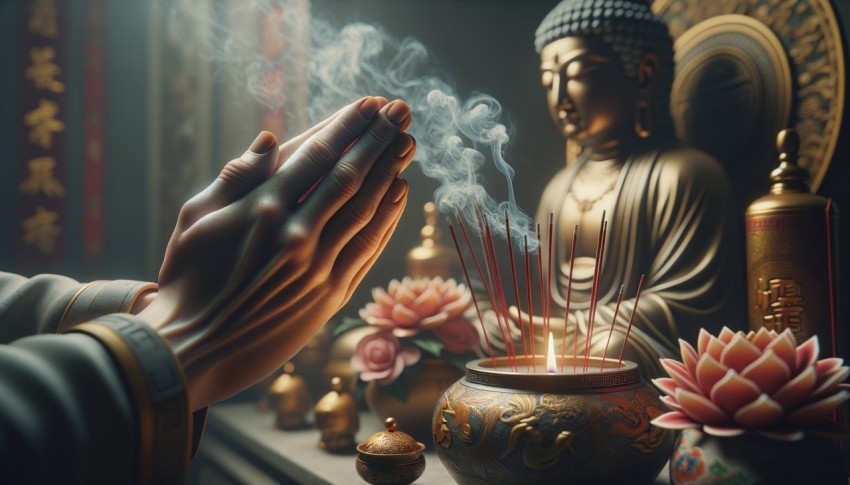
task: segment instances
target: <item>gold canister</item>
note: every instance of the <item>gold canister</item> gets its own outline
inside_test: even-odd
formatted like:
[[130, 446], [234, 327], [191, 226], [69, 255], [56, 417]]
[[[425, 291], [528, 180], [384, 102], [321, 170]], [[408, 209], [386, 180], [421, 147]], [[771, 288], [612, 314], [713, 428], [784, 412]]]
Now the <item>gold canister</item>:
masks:
[[763, 326], [780, 332], [789, 327], [799, 343], [817, 334], [823, 354], [843, 355], [834, 336], [833, 322], [837, 322], [836, 307], [838, 208], [830, 201], [811, 192], [808, 184], [809, 176], [807, 171], [796, 163], [800, 141], [796, 131], [783, 129], [777, 137], [780, 166], [771, 173], [772, 186], [769, 194], [758, 199], [749, 206], [745, 213], [749, 323], [751, 329], [756, 330]]
[[407, 272], [412, 278], [435, 277], [439, 276], [445, 278], [455, 277], [459, 271], [459, 261], [454, 250], [445, 245], [441, 241], [441, 235], [438, 228], [436, 205], [432, 202], [427, 202], [423, 208], [425, 224], [420, 232], [422, 243], [408, 252], [406, 258]]

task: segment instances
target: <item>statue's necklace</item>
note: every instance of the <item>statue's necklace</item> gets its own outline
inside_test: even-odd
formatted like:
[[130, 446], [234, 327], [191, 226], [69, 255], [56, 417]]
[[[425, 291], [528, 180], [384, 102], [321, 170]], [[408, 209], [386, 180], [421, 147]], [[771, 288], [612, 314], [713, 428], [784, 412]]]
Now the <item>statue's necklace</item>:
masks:
[[[580, 212], [585, 213], [589, 211], [602, 199], [616, 188], [622, 165], [615, 163], [612, 167], [607, 170], [605, 174], [600, 177], [590, 176], [584, 176], [581, 172], [577, 177], [576, 182], [569, 192], [570, 197], [576, 202], [577, 207]], [[581, 185], [590, 184], [597, 185], [600, 180], [605, 181], [610, 181], [601, 192], [596, 193], [593, 197], [583, 197], [577, 193], [576, 187]]]

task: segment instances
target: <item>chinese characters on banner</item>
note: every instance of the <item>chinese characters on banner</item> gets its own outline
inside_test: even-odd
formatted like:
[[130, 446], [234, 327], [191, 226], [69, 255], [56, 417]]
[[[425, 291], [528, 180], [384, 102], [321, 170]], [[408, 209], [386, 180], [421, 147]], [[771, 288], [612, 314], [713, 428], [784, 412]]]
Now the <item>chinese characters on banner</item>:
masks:
[[21, 41], [22, 48], [21, 63], [20, 118], [21, 126], [17, 215], [16, 249], [16, 260], [20, 270], [30, 272], [55, 270], [61, 266], [64, 260], [66, 193], [65, 121], [66, 117], [65, 84], [65, 47], [62, 37], [65, 33], [64, 2], [53, 0], [28, 0], [22, 8]]

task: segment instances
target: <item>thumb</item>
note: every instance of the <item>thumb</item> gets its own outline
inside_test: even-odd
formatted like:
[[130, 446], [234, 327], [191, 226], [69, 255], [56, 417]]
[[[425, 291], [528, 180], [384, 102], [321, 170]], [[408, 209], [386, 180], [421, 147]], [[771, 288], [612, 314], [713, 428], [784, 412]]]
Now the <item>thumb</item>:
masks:
[[200, 215], [211, 213], [228, 205], [238, 200], [268, 179], [274, 171], [277, 163], [278, 154], [277, 141], [275, 135], [267, 131], [262, 131], [252, 143], [248, 150], [239, 157], [227, 163], [223, 168], [214, 182], [194, 198], [192, 202], [201, 213]]

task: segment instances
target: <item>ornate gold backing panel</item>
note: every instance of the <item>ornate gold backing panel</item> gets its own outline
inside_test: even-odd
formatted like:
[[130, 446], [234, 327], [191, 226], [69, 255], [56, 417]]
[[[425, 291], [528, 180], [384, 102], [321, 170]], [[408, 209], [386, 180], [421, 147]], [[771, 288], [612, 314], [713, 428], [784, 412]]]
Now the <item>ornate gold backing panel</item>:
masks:
[[[845, 88], [845, 67], [841, 35], [833, 8], [828, 0], [656, 0], [652, 9], [667, 22], [676, 44], [677, 58], [685, 61], [677, 69], [677, 80], [673, 95], [674, 100], [689, 100], [704, 107], [715, 100], [705, 98], [698, 82], [682, 82], [678, 75], [685, 73], [690, 76], [704, 74], [703, 80], [716, 82], [725, 75], [725, 91], [721, 90], [720, 104], [736, 102], [747, 108], [736, 116], [715, 116], [711, 119], [701, 119], [697, 126], [701, 133], [689, 133], [687, 123], [687, 110], [673, 111], [679, 135], [718, 157], [718, 143], [723, 143], [722, 161], [726, 167], [747, 167], [752, 171], [744, 178], [763, 181], [764, 187], [752, 187], [744, 200], [764, 193], [770, 169], [775, 165], [774, 132], [768, 137], [763, 133], [775, 130], [783, 120], [787, 102], [790, 108], [787, 123], [799, 132], [801, 139], [799, 164], [810, 171], [812, 189], [816, 191], [826, 172], [836, 146], [843, 115]], [[777, 58], [777, 45], [781, 46], [785, 59]], [[738, 15], [749, 17], [752, 21], [732, 20]], [[701, 60], [706, 66], [706, 73], [699, 73]], [[784, 97], [790, 87], [790, 100]], [[718, 133], [712, 138], [710, 129]], [[751, 148], [747, 143], [760, 145]], [[791, 81], [786, 89], [786, 79]]]

